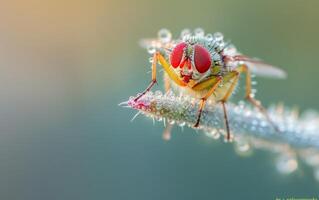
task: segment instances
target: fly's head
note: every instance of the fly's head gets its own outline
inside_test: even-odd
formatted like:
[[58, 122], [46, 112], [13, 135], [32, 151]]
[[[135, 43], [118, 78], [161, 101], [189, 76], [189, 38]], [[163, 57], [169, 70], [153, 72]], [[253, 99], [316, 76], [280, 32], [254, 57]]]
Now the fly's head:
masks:
[[171, 52], [169, 57], [171, 65], [177, 72], [186, 84], [191, 80], [195, 80], [199, 79], [203, 76], [210, 70], [213, 65], [212, 59], [209, 50], [203, 45], [196, 42], [188, 41], [181, 41], [173, 48]]

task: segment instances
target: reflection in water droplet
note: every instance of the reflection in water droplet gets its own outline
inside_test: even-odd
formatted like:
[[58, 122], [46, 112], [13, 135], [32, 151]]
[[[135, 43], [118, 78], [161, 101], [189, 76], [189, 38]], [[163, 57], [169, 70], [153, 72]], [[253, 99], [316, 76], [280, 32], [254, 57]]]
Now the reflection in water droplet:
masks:
[[165, 130], [165, 131], [162, 136], [163, 139], [167, 141], [171, 139], [171, 132], [169, 130]]
[[167, 43], [171, 41], [172, 35], [170, 31], [166, 29], [161, 29], [158, 33], [158, 37], [161, 42], [163, 43]]
[[288, 174], [293, 172], [298, 168], [298, 164], [296, 159], [294, 157], [287, 155], [283, 155], [278, 158], [276, 166], [278, 171], [284, 174]]

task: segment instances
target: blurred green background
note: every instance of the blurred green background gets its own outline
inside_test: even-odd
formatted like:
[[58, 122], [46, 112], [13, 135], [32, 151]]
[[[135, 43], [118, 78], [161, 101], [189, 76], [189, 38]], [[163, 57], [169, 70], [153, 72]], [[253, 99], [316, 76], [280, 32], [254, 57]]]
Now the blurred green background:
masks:
[[142, 90], [150, 80], [148, 54], [138, 46], [139, 39], [145, 37], [155, 37], [159, 28], [169, 28], [176, 37], [182, 29], [201, 27], [207, 32], [220, 31], [245, 54], [262, 58], [270, 63], [280, 66], [288, 72], [289, 78], [283, 82], [259, 78], [257, 97], [267, 105], [282, 101], [288, 106], [298, 105], [303, 110], [310, 108], [319, 109], [318, 79], [319, 15], [319, 0], [219, 1], [126, 1], [116, 0], [102, 1], [62, 0], [30, 1], [1, 1], [0, 14], [0, 120], [0, 199], [47, 199], [138, 199], [274, 199], [278, 197], [318, 197], [319, 185], [315, 180], [311, 169], [302, 163], [294, 174], [285, 176], [276, 171], [274, 156], [268, 152], [256, 151], [249, 157], [239, 157], [234, 151], [232, 145], [227, 145], [220, 141], [214, 141], [189, 129], [182, 131], [176, 127], [171, 141], [166, 142], [161, 139], [163, 124], [153, 125], [150, 119], [139, 117], [131, 124], [130, 120], [135, 112], [116, 105]]

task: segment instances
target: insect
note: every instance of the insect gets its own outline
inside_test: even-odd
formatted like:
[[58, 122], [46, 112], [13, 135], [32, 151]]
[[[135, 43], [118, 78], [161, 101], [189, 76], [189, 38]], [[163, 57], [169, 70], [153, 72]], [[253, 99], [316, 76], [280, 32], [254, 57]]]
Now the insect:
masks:
[[[161, 29], [158, 33], [158, 38], [152, 39], [145, 39], [141, 41], [141, 45], [146, 48], [151, 55], [152, 53], [151, 61], [152, 65], [151, 81], [147, 88], [134, 99], [137, 100], [150, 91], [157, 81], [156, 69], [158, 63], [162, 66], [164, 73], [165, 90], [167, 91], [171, 89], [176, 92], [182, 95], [189, 95], [198, 98], [199, 104], [197, 119], [194, 127], [200, 126], [200, 121], [203, 110], [208, 99], [212, 100], [221, 104], [223, 109], [226, 132], [226, 140], [230, 141], [231, 137], [226, 104], [234, 92], [238, 83], [241, 74], [245, 74], [246, 84], [245, 98], [262, 113], [269, 123], [277, 130], [277, 128], [268, 115], [265, 109], [259, 101], [255, 99], [252, 91], [251, 74], [274, 78], [285, 78], [286, 74], [283, 70], [265, 63], [258, 59], [249, 57], [238, 52], [234, 45], [229, 42], [225, 42], [222, 34], [218, 32], [213, 34], [204, 34], [203, 29], [197, 28], [192, 32], [187, 29], [182, 32], [180, 37], [174, 40], [170, 32], [166, 29]], [[171, 126], [167, 126], [164, 135], [168, 140]]]

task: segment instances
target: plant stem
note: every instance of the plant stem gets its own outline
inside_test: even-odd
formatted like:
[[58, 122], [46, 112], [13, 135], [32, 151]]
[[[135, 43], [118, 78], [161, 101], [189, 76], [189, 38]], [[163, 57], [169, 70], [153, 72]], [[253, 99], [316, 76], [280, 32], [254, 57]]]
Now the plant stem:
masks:
[[[238, 105], [231, 103], [226, 103], [229, 120], [230, 129], [236, 143], [241, 145], [243, 141], [253, 147], [261, 149], [266, 149], [275, 152], [287, 155], [291, 157], [300, 156], [307, 161], [308, 157], [313, 160], [307, 163], [319, 169], [319, 115], [314, 112], [308, 112], [299, 117], [297, 111], [292, 109], [288, 109], [281, 106], [272, 107], [268, 109], [268, 114], [272, 120], [279, 129], [279, 131], [274, 128], [264, 117], [258, 110], [240, 101]], [[207, 133], [214, 138], [218, 135], [225, 135], [225, 125], [223, 115], [223, 109], [221, 103], [208, 102], [205, 107], [202, 114], [200, 124], [198, 128], [193, 127], [196, 122], [198, 111], [198, 100], [187, 96], [176, 96], [171, 92], [164, 94], [157, 90], [155, 93], [149, 92], [135, 102], [133, 96], [128, 101], [121, 104], [137, 110], [148, 116], [158, 120], [163, 120], [171, 124], [176, 124], [180, 126], [188, 125], [189, 127], [196, 129], [200, 129]]]

